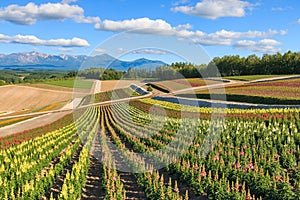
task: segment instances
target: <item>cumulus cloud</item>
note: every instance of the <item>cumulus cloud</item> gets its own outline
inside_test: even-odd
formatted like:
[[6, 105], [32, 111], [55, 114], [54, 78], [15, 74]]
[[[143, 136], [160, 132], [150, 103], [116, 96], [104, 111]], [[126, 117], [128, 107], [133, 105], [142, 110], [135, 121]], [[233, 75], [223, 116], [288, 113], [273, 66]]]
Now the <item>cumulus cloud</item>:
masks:
[[100, 23], [100, 17], [88, 17], [84, 16], [84, 12], [83, 8], [82, 8], [77, 5], [70, 5], [66, 3], [49, 3], [38, 5], [31, 2], [24, 6], [21, 6], [14, 4], [8, 6], [4, 8], [0, 8], [0, 19], [13, 23], [21, 25], [30, 25], [35, 24], [39, 20], [57, 20], [62, 21], [66, 19], [72, 19], [76, 22], [81, 23]]
[[92, 17], [88, 16], [88, 17], [81, 15], [77, 16], [74, 18], [75, 23], [76, 22], [79, 23], [92, 24], [96, 24], [100, 22], [101, 21], [99, 17]]
[[222, 17], [241, 17], [245, 16], [246, 12], [246, 9], [252, 9], [255, 5], [252, 4], [246, 1], [236, 0], [204, 0], [200, 2], [199, 2], [194, 6], [175, 6], [174, 8], [170, 9], [175, 12], [181, 12], [189, 15], [193, 15], [202, 17], [210, 19], [216, 19]]
[[102, 21], [102, 23], [95, 24], [95, 28], [99, 30], [103, 30], [107, 31], [118, 32], [124, 31], [131, 30], [134, 32], [143, 33], [148, 33], [152, 34], [155, 33], [166, 34], [170, 33], [171, 30], [172, 32], [172, 26], [168, 23], [162, 19], [152, 20], [146, 17], [144, 18], [133, 19], [120, 21], [106, 20]]
[[55, 48], [59, 51], [64, 52], [72, 52], [75, 50], [72, 48], [66, 48], [60, 47], [62, 48]]
[[271, 30], [265, 31], [267, 32], [257, 31], [238, 32], [223, 30], [208, 34], [206, 34], [200, 37], [196, 37], [192, 38], [192, 41], [204, 45], [231, 45], [233, 42], [242, 38], [267, 38], [271, 37], [275, 35], [285, 35], [287, 32], [283, 30], [278, 31], [270, 29]]
[[102, 53], [106, 52], [106, 50], [101, 48], [98, 48], [94, 50], [96, 53]]
[[91, 45], [86, 41], [86, 40], [74, 37], [75, 38], [69, 39], [57, 39], [43, 40], [38, 38], [38, 37], [31, 35], [20, 35], [20, 34], [13, 36], [9, 36], [2, 34], [0, 34], [0, 42], [3, 43], [11, 43], [26, 44], [38, 46], [51, 46], [70, 47], [86, 47]]
[[63, 5], [64, 4], [67, 4], [77, 2], [77, 0], [62, 0]]
[[175, 36], [182, 40], [189, 40], [195, 43], [203, 45], [232, 45], [234, 41], [242, 39], [257, 38], [266, 38], [271, 37], [275, 35], [285, 35], [287, 32], [283, 30], [273, 30], [271, 29], [265, 32], [261, 31], [251, 30], [244, 32], [238, 32], [225, 30], [221, 30], [213, 33], [206, 33], [199, 30], [194, 31], [190, 29], [194, 28], [189, 24], [184, 24], [173, 27], [168, 23], [162, 19], [158, 19], [154, 20], [147, 18], [137, 18], [139, 19], [134, 19], [119, 21], [105, 20], [95, 25], [95, 29], [99, 30], [116, 32], [129, 31], [136, 33], [143, 34], [149, 34], [162, 35]]
[[250, 50], [255, 52], [266, 53], [274, 53], [279, 52], [282, 50], [276, 46], [278, 46], [282, 45], [281, 43], [275, 40], [271, 39], [264, 39], [262, 40], [257, 41], [247, 40], [241, 40], [236, 42], [233, 46], [234, 48], [244, 50]]
[[274, 35], [285, 35], [287, 32], [283, 30], [278, 31], [276, 30], [269, 29], [267, 32], [255, 31], [240, 32], [228, 31], [223, 29], [223, 30], [215, 32], [215, 33], [209, 35], [209, 36], [214, 37], [229, 38], [233, 39], [242, 38], [264, 38], [271, 37]]
[[168, 23], [164, 20], [160, 19], [153, 20], [145, 17], [145, 18], [132, 19], [128, 20], [118, 21], [109, 20], [105, 20], [100, 23], [95, 24], [95, 29], [99, 30], [116, 32], [129, 31], [133, 32], [134, 33], [145, 34], [168, 35], [182, 37], [188, 37], [194, 35], [200, 34], [200, 35], [204, 33], [200, 32], [201, 31], [193, 32], [188, 30], [192, 28], [193, 27], [189, 24], [179, 25], [180, 26], [173, 27]]
[[158, 49], [138, 49], [140, 50], [135, 50], [131, 52], [134, 54], [145, 54], [160, 55], [165, 55], [170, 53], [167, 51], [162, 50]]

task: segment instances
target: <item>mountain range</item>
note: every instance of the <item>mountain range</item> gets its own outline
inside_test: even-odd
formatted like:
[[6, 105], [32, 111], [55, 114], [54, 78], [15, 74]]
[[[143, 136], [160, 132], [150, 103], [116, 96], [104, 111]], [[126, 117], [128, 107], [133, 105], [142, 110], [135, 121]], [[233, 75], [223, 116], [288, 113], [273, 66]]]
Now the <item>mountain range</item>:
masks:
[[36, 52], [25, 52], [21, 53], [14, 53], [6, 55], [4, 54], [0, 54], [0, 69], [23, 70], [61, 70], [68, 71], [81, 69], [92, 68], [111, 68], [120, 71], [126, 71], [130, 68], [137, 68], [153, 69], [160, 66], [167, 65], [167, 64], [161, 61], [155, 60], [150, 60], [143, 58], [131, 61], [123, 61], [113, 57], [107, 54], [103, 54], [94, 56], [78, 55], [79, 56], [69, 55], [57, 55], [47, 54]]

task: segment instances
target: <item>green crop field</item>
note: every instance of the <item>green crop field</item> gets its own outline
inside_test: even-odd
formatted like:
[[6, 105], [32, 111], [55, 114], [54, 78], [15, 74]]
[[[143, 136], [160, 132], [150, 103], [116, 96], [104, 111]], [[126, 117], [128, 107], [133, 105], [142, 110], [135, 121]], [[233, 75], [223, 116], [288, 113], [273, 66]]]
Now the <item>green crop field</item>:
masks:
[[90, 89], [93, 85], [93, 81], [83, 80], [76, 80], [76, 81], [72, 79], [68, 79], [70, 80], [65, 80], [49, 81], [44, 82], [42, 83], [52, 85], [65, 87], [70, 88], [88, 89]]
[[225, 79], [235, 80], [244, 81], [251, 81], [261, 79], [272, 78], [277, 77], [281, 77], [285, 75], [246, 75], [244, 76], [232, 76], [222, 77]]

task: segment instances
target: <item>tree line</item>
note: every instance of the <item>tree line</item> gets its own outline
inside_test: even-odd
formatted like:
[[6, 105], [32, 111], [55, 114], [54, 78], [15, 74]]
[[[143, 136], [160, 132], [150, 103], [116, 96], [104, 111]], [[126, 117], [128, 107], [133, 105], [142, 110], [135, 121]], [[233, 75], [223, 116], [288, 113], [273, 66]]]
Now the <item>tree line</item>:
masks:
[[78, 72], [77, 76], [80, 77], [88, 79], [107, 80], [117, 80], [121, 79], [126, 72], [118, 71], [114, 70], [114, 69], [96, 68], [88, 68], [90, 69], [85, 69]]
[[168, 66], [162, 66], [152, 70], [142, 69], [129, 69], [125, 76], [131, 78], [155, 78], [164, 80], [169, 79], [202, 77], [227, 76], [254, 75], [289, 74], [300, 74], [300, 53], [299, 53], [289, 51], [283, 54], [279, 53], [272, 55], [266, 54], [261, 57], [253, 54], [246, 57], [241, 57], [238, 55], [218, 57], [215, 57], [212, 61], [207, 64], [195, 65], [191, 63], [187, 63], [181, 62], [174, 63]]
[[28, 83], [37, 83], [46, 81], [57, 80], [68, 79], [73, 78], [76, 76], [77, 72], [73, 71], [69, 72], [61, 71], [34, 71], [26, 70], [22, 71], [12, 70], [0, 70], [0, 86], [3, 85], [11, 84]]
[[217, 66], [222, 76], [248, 75], [257, 75], [261, 74], [265, 75], [274, 74], [278, 75], [285, 74], [300, 74], [300, 53], [298, 53], [289, 51], [283, 54], [277, 53], [272, 55], [264, 54], [261, 58], [254, 54], [247, 57], [233, 56], [215, 57], [212, 62], [208, 64], [207, 69], [213, 64]]
[[132, 79], [142, 78], [147, 79], [156, 79], [163, 80], [183, 78], [194, 78], [221, 76], [257, 75], [286, 74], [300, 74], [300, 53], [298, 53], [289, 51], [283, 54], [278, 53], [272, 55], [264, 54], [261, 58], [254, 54], [246, 57], [240, 57], [239, 55], [235, 55], [219, 57], [215, 57], [212, 61], [207, 64], [196, 65], [191, 63], [179, 62], [173, 63], [170, 65], [158, 67], [154, 69], [136, 68], [130, 68], [126, 71], [116, 71], [115, 69], [95, 68], [84, 69], [78, 72], [76, 71], [66, 72], [44, 71], [31, 71], [21, 72], [9, 70], [0, 70], [0, 85], [27, 82], [32, 83], [50, 80], [65, 79], [73, 78], [77, 76], [88, 79], [113, 80], [118, 80], [123, 78]]

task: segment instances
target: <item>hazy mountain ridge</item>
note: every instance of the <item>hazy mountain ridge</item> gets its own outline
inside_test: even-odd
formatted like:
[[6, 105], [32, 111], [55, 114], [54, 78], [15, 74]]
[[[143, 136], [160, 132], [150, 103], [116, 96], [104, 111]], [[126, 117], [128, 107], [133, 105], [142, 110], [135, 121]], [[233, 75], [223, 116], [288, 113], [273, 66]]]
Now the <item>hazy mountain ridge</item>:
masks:
[[22, 53], [13, 53], [8, 55], [0, 54], [0, 69], [28, 69], [26, 68], [34, 69], [47, 70], [51, 69], [60, 70], [77, 70], [81, 68], [89, 68], [93, 67], [100, 68], [112, 68], [117, 70], [126, 71], [129, 67], [133, 68], [137, 67], [144, 68], [151, 68], [151, 69], [167, 64], [161, 61], [155, 60], [150, 60], [143, 58], [132, 61], [123, 61], [115, 58], [107, 54], [103, 54], [95, 56], [91, 56], [81, 55], [76, 56], [63, 54], [59, 55], [46, 54], [37, 52], [24, 52]]

